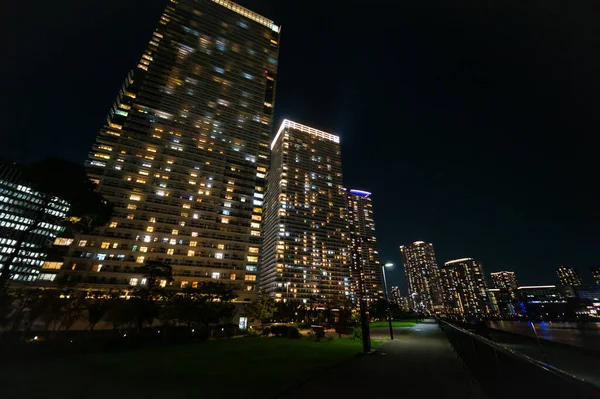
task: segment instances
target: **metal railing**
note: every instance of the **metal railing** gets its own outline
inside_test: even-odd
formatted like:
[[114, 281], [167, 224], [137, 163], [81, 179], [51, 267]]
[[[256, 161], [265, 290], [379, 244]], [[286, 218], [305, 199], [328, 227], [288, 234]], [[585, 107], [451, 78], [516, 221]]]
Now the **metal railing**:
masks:
[[600, 388], [588, 382], [554, 367], [531, 358], [497, 343], [444, 321], [438, 320], [440, 327], [445, 333], [453, 347], [482, 389], [488, 398], [506, 398], [545, 397], [551, 398], [566, 396], [581, 399], [600, 399]]

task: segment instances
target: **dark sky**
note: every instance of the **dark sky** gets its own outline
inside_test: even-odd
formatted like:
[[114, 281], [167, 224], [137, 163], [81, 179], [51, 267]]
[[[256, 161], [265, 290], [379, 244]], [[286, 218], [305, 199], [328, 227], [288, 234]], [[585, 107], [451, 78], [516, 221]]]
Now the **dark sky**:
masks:
[[[522, 284], [554, 283], [554, 269], [563, 263], [577, 267], [585, 280], [590, 280], [589, 266], [599, 263], [598, 148], [600, 69], [600, 7], [596, 1], [514, 0], [446, 1], [293, 1], [239, 0], [243, 4], [283, 25], [276, 107], [278, 120], [285, 117], [341, 136], [346, 186], [372, 191], [382, 260], [396, 262], [391, 278], [394, 284], [402, 280], [398, 246], [417, 240], [433, 242], [440, 262], [459, 257], [479, 257], [487, 272], [504, 269], [515, 270]], [[56, 154], [82, 163], [128, 70], [136, 65], [167, 0], [98, 0], [51, 2], [39, 0], [8, 0], [2, 24], [2, 77], [0, 155], [25, 162]]]

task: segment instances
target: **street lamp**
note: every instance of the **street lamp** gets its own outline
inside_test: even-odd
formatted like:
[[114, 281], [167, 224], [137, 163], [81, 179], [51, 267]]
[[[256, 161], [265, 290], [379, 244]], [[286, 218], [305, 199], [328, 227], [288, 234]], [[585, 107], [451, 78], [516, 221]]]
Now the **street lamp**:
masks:
[[390, 306], [388, 295], [387, 283], [385, 273], [385, 268], [388, 267], [392, 267], [393, 265], [394, 264], [387, 262], [389, 263], [382, 264], [382, 273], [384, 285], [384, 290], [385, 298], [387, 306], [387, 312], [389, 325], [390, 337], [392, 341], [394, 338], [393, 333], [392, 322]]

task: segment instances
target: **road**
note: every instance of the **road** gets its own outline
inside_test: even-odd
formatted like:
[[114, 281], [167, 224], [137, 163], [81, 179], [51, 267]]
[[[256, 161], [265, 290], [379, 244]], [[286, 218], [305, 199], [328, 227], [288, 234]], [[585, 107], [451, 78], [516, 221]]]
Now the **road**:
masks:
[[453, 350], [444, 334], [433, 320], [428, 320], [410, 328], [395, 328], [395, 340], [389, 340], [389, 331], [386, 327], [372, 329], [372, 339], [388, 339], [378, 347], [374, 354], [359, 357], [315, 379], [280, 397], [287, 399], [314, 398], [395, 397], [443, 398], [450, 396], [467, 399], [483, 397], [479, 388]]

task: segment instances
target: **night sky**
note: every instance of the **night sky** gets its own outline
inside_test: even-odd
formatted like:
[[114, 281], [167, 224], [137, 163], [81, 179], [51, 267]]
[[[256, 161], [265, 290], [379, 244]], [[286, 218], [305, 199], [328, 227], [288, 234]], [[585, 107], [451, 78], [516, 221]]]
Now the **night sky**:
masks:
[[[598, 142], [600, 83], [600, 7], [596, 1], [561, 2], [553, 0], [452, 1], [282, 1], [239, 0], [241, 4], [274, 20], [282, 29], [275, 125], [285, 117], [341, 136], [346, 187], [372, 191], [381, 259], [397, 264], [390, 274], [393, 285], [403, 281], [398, 246], [420, 240], [434, 243], [439, 263], [464, 256], [480, 258], [486, 272], [514, 270], [522, 284], [555, 283], [554, 269], [561, 264], [576, 266], [586, 281], [591, 281], [589, 266], [600, 263], [598, 251], [599, 233]], [[99, 0], [51, 2], [38, 0], [16, 0], [3, 5], [2, 76], [0, 156], [27, 163], [52, 154], [83, 162], [128, 70], [135, 66], [168, 0]]]

